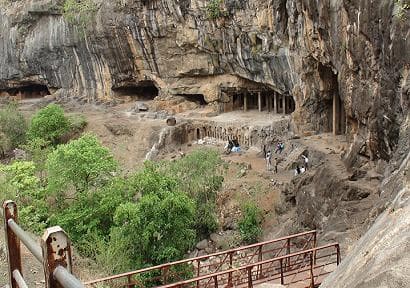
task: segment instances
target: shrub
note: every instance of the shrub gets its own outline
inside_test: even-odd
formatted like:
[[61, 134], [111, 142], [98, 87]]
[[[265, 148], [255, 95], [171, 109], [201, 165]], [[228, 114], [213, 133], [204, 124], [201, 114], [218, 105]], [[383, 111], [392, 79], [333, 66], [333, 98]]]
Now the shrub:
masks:
[[103, 240], [107, 239], [114, 222], [113, 218], [117, 207], [124, 203], [131, 202], [134, 194], [134, 190], [129, 179], [118, 178], [114, 178], [112, 182], [94, 192], [83, 193], [77, 196], [77, 199], [70, 204], [70, 206], [63, 210], [59, 210], [51, 217], [50, 222], [54, 225], [60, 225], [66, 230], [72, 240], [76, 243], [76, 247], [87, 256], [96, 257], [90, 249], [88, 242], [92, 239], [99, 238]]
[[95, 14], [98, 9], [97, 5], [91, 0], [65, 0], [63, 7], [63, 15], [66, 20], [70, 23], [76, 26], [80, 29], [80, 32], [84, 33], [84, 31], [89, 24], [92, 20]]
[[76, 133], [82, 132], [87, 125], [87, 121], [85, 117], [82, 115], [73, 115], [68, 117], [69, 121], [69, 128], [71, 132]]
[[51, 104], [41, 109], [32, 117], [28, 133], [30, 139], [40, 138], [45, 141], [49, 142], [53, 144], [58, 144], [60, 139], [63, 135], [69, 131], [69, 123], [68, 119], [64, 114], [64, 110], [59, 106], [55, 104]]
[[44, 189], [40, 186], [40, 181], [35, 174], [36, 168], [33, 162], [27, 161], [17, 161], [9, 165], [0, 167], [0, 193], [2, 200], [7, 200], [11, 199], [17, 202], [20, 207], [19, 218], [21, 225], [25, 228], [35, 232], [43, 232], [43, 229], [48, 225], [48, 211], [44, 196]]
[[109, 181], [113, 177], [114, 173], [117, 169], [117, 163], [110, 152], [106, 147], [102, 146], [96, 137], [90, 134], [86, 134], [81, 137], [66, 144], [58, 146], [53, 152], [49, 154], [46, 165], [48, 177], [48, 185], [47, 190], [58, 197], [60, 204], [64, 193], [68, 188], [73, 187], [76, 193], [86, 192], [91, 188], [101, 187]]
[[216, 230], [218, 225], [216, 210], [216, 200], [217, 192], [221, 187], [224, 179], [223, 175], [225, 171], [222, 160], [217, 151], [209, 149], [200, 149], [193, 152], [180, 160], [164, 165], [167, 175], [171, 175], [177, 179], [179, 189], [188, 194], [191, 198], [195, 200], [197, 208], [195, 218], [195, 226], [199, 238], [205, 237]]
[[225, 14], [222, 10], [221, 7], [221, 0], [209, 0], [209, 1], [206, 7], [208, 17], [211, 19], [215, 19], [226, 15]]
[[125, 245], [128, 249], [122, 251], [130, 251], [130, 255], [133, 263], [138, 266], [153, 265], [181, 259], [188, 249], [192, 247], [195, 242], [195, 230], [193, 229], [195, 210], [194, 202], [185, 194], [177, 191], [169, 191], [165, 193], [152, 193], [142, 196], [138, 203], [126, 203], [121, 205], [117, 210], [114, 218], [116, 226], [112, 231], [111, 236], [112, 240], [118, 241], [118, 237], [124, 239]]
[[255, 203], [250, 202], [245, 204], [242, 210], [242, 217], [239, 222], [239, 230], [243, 241], [249, 244], [257, 242], [258, 238], [261, 236], [262, 232], [261, 224], [262, 220], [262, 213], [259, 207], [257, 207]]
[[27, 125], [26, 121], [22, 113], [18, 111], [17, 105], [15, 103], [11, 103], [4, 108], [0, 110], [0, 153], [4, 154], [6, 152], [24, 143], [26, 139], [26, 135]]

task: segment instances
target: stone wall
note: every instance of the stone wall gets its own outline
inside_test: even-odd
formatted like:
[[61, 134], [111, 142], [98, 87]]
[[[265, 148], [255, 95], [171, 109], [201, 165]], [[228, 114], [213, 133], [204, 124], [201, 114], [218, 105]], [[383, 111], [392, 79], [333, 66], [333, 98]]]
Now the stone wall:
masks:
[[64, 0], [46, 0], [40, 1], [18, 0], [12, 1], [2, 0], [0, 6], [0, 89], [38, 84], [45, 85], [59, 97], [78, 97], [88, 100], [108, 101], [117, 96], [118, 88], [130, 86], [137, 87], [147, 81], [152, 81], [160, 91], [160, 95], [177, 94], [203, 94], [208, 104], [219, 100], [219, 86], [239, 86], [244, 82], [262, 84], [279, 93], [287, 93], [295, 97], [296, 107], [293, 118], [297, 132], [310, 131], [327, 132], [332, 130], [333, 113], [332, 106], [333, 97], [341, 100], [342, 112], [346, 115], [342, 124], [350, 137], [360, 133], [368, 149], [369, 157], [389, 159], [398, 140], [398, 132], [403, 116], [408, 114], [410, 41], [407, 35], [409, 30], [409, 14], [398, 1], [390, 0], [377, 1], [325, 0], [321, 1], [299, 0], [256, 0], [242, 1], [224, 0], [221, 8], [224, 16], [211, 20], [205, 11], [208, 0], [96, 1], [100, 7], [85, 32], [67, 22], [59, 11]]

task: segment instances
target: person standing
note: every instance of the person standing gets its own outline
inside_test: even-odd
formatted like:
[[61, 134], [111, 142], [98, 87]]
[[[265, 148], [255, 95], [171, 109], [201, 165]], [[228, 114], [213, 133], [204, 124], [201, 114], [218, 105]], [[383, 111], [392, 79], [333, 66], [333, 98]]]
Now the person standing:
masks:
[[265, 158], [267, 170], [269, 171], [271, 170], [272, 162], [272, 154], [270, 150], [268, 151], [267, 152]]
[[308, 157], [302, 154], [302, 156], [304, 159], [305, 166], [304, 166], [306, 170], [308, 169], [309, 161]]

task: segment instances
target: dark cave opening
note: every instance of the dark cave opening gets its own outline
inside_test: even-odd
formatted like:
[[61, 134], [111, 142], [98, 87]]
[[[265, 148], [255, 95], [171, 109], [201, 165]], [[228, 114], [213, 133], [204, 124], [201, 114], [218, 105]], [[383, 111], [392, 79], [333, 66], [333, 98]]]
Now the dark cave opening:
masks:
[[321, 79], [321, 90], [324, 95], [324, 101], [326, 105], [326, 109], [327, 123], [323, 128], [324, 132], [332, 132], [334, 135], [345, 134], [346, 128], [346, 115], [342, 99], [340, 97], [338, 81], [338, 76], [337, 72], [334, 72], [331, 67], [323, 65], [322, 63], [319, 63], [318, 68], [319, 75]]
[[130, 97], [136, 100], [152, 100], [157, 96], [158, 96], [159, 91], [157, 87], [155, 85], [153, 81], [141, 81], [137, 83], [139, 84], [133, 85], [129, 85], [111, 89], [120, 97]]
[[201, 106], [207, 105], [207, 103], [203, 94], [180, 94], [178, 95], [184, 97], [187, 101], [194, 102], [197, 104]]
[[18, 99], [30, 99], [41, 98], [51, 94], [47, 86], [46, 85], [38, 84], [29, 84], [31, 85], [26, 85], [18, 87], [5, 89], [4, 90], [0, 90], [0, 94], [6, 94], [6, 96], [10, 96], [15, 97]]

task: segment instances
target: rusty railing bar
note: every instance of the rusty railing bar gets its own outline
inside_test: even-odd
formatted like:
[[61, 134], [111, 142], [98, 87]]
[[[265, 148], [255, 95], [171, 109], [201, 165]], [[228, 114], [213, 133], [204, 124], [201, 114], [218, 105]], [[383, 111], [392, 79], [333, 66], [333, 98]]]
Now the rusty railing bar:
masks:
[[84, 284], [80, 281], [63, 267], [59, 266], [54, 270], [53, 274], [54, 278], [65, 288], [84, 288]]
[[314, 233], [317, 233], [317, 230], [308, 231], [276, 239], [240, 247], [215, 253], [193, 258], [176, 261], [164, 264], [133, 271], [123, 273], [102, 278], [90, 281], [84, 283], [85, 285], [89, 285], [100, 282], [126, 277], [129, 275], [132, 275], [146, 272], [154, 270], [161, 269], [165, 266], [172, 266], [200, 260], [209, 259], [210, 257], [214, 257], [222, 255], [229, 253], [233, 253], [264, 245], [270, 244], [278, 242], [289, 239], [296, 238]]
[[19, 288], [28, 288], [27, 284], [26, 283], [19, 270], [14, 270], [13, 273], [13, 277], [15, 281], [16, 281]]
[[247, 270], [257, 265], [261, 265], [285, 259], [289, 257], [293, 257], [297, 256], [301, 254], [306, 254], [311, 253], [315, 251], [323, 250], [329, 248], [336, 248], [338, 244], [339, 243], [332, 243], [323, 246], [310, 249], [279, 257], [271, 259], [266, 260], [259, 262], [247, 265], [234, 269], [227, 270], [215, 273], [204, 275], [199, 277], [186, 280], [179, 282], [166, 285], [162, 285], [157, 287], [158, 288], [162, 288], [177, 287], [181, 285], [187, 284], [206, 279], [213, 278], [211, 277], [227, 274], [230, 272], [237, 272], [243, 270]]
[[8, 225], [13, 232], [21, 241], [35, 257], [41, 264], [43, 262], [42, 251], [40, 245], [35, 242], [28, 234], [28, 233], [21, 228], [13, 219], [9, 219], [7, 222]]

